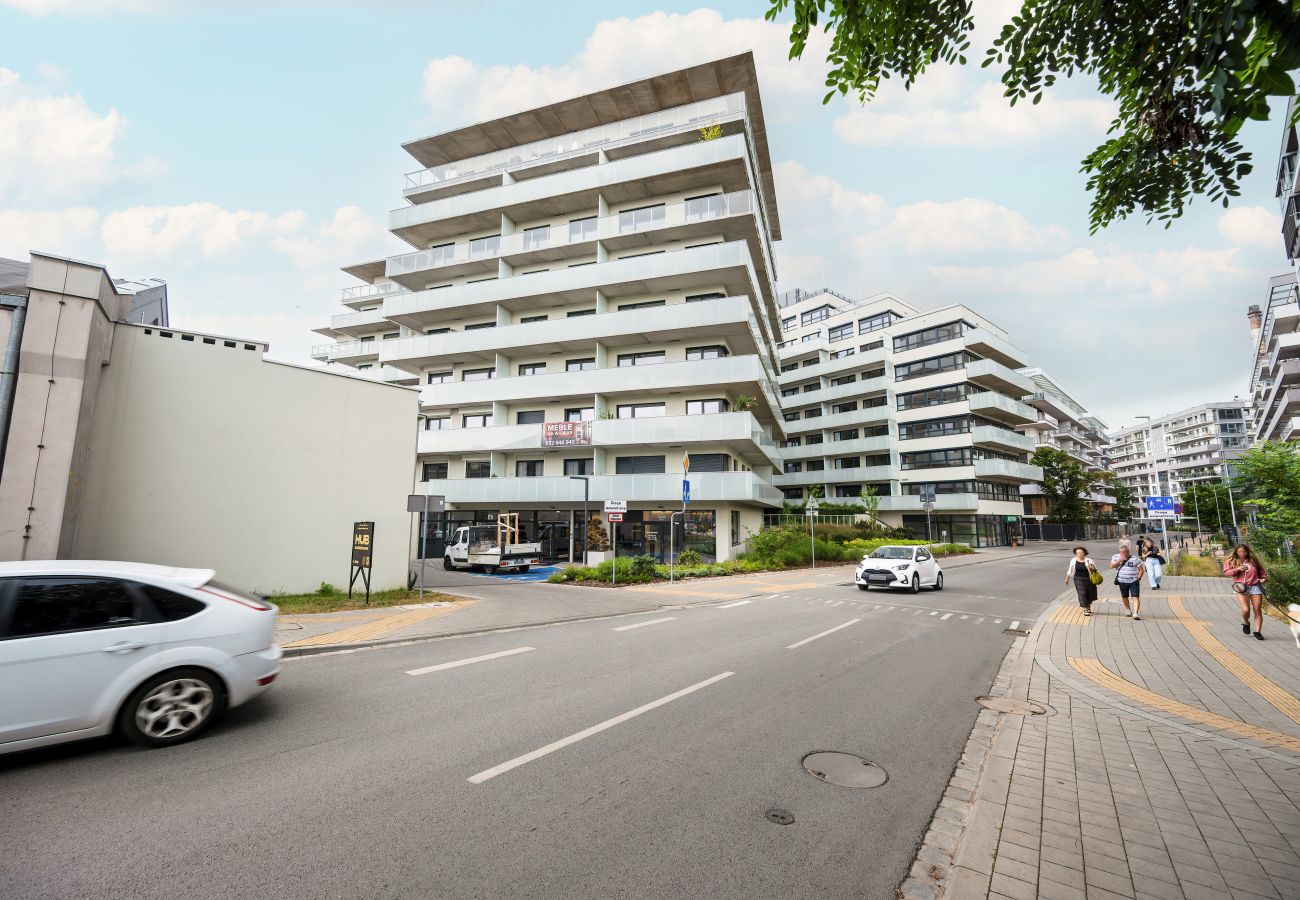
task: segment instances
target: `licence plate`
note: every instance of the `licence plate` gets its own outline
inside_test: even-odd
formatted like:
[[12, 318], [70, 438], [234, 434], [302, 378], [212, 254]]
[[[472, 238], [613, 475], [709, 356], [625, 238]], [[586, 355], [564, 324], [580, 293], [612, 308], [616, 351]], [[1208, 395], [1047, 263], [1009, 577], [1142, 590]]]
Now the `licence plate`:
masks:
[[886, 583], [893, 580], [888, 574], [882, 573], [871, 573], [869, 576], [869, 581]]

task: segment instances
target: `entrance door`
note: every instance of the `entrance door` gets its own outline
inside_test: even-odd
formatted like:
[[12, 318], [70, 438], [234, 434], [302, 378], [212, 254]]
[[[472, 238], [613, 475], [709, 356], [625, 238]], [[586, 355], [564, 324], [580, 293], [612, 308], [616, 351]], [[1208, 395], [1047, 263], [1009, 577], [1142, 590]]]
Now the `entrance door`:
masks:
[[570, 527], [568, 523], [554, 522], [547, 522], [540, 525], [541, 556], [544, 562], [565, 561], [569, 560], [570, 544]]

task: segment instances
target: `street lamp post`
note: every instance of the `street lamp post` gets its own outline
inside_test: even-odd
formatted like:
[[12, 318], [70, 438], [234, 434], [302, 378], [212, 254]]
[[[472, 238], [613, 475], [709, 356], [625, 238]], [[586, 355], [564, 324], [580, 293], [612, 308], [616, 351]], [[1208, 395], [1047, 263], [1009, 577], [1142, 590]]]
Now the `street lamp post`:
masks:
[[588, 543], [589, 517], [589, 480], [588, 476], [570, 475], [569, 479], [582, 481], [584, 486], [584, 500], [583, 511], [584, 513], [581, 533], [583, 550], [583, 563], [584, 567], [588, 565]]

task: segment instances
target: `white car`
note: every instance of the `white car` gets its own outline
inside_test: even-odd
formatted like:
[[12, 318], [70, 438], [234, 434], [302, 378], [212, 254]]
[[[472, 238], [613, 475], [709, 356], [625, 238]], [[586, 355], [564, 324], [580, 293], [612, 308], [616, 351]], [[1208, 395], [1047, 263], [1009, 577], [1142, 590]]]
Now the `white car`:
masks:
[[212, 570], [172, 568], [135, 563], [53, 560], [0, 564], [0, 754], [118, 732], [149, 748], [169, 746], [196, 736], [227, 708], [237, 706], [265, 691], [280, 671], [281, 651], [275, 640], [277, 607], [214, 581]]
[[943, 590], [943, 572], [938, 562], [926, 547], [906, 545], [885, 545], [864, 556], [856, 571], [855, 580], [859, 589], [865, 591], [873, 586], [878, 587], [907, 589], [914, 593], [919, 592], [921, 586], [930, 586], [936, 591]]

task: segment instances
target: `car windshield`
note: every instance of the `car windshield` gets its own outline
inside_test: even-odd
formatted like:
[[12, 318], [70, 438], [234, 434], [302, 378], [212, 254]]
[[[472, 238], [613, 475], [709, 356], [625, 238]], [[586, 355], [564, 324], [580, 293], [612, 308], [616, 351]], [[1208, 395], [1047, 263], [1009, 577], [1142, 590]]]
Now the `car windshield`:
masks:
[[887, 559], [911, 559], [913, 551], [911, 547], [893, 546], [887, 546], [878, 548], [870, 553], [868, 558]]

